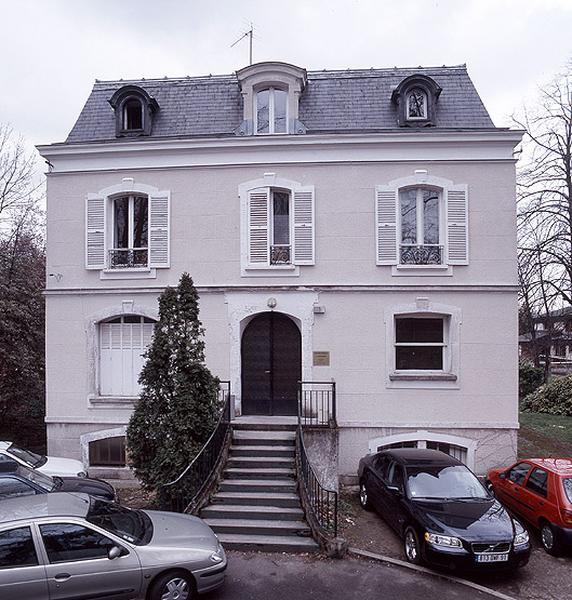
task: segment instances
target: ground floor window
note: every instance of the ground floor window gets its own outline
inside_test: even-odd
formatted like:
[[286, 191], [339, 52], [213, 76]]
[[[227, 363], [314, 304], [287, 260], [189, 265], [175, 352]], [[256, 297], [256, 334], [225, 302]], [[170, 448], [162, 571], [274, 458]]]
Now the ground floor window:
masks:
[[395, 320], [395, 366], [398, 371], [418, 370], [423, 371], [444, 371], [444, 354], [447, 346], [445, 336], [446, 318], [438, 316], [409, 316], [405, 317], [397, 316]]
[[467, 448], [457, 445], [445, 442], [422, 440], [406, 440], [378, 446], [377, 451], [393, 448], [424, 448], [438, 450], [447, 454], [466, 464], [467, 462]]
[[144, 362], [143, 355], [151, 341], [155, 321], [149, 318], [138, 315], [123, 315], [99, 323], [100, 351], [99, 371], [100, 375], [100, 395], [105, 396], [135, 397], [139, 395], [140, 389], [138, 378]]
[[105, 466], [124, 467], [126, 464], [125, 437], [123, 436], [114, 437], [97, 440], [89, 443], [89, 460], [90, 466]]

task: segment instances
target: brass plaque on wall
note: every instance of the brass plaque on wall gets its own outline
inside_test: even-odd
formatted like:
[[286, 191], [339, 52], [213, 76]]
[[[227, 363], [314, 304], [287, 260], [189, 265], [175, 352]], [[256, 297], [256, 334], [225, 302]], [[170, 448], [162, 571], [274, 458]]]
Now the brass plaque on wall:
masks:
[[330, 351], [313, 351], [313, 366], [330, 366]]

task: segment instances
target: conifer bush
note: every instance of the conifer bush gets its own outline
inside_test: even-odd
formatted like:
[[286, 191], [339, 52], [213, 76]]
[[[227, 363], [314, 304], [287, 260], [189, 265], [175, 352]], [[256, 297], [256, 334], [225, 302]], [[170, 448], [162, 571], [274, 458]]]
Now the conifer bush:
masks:
[[530, 412], [537, 412], [555, 415], [572, 417], [572, 375], [556, 378], [550, 382], [538, 388], [537, 390], [525, 397], [521, 404], [522, 410]]
[[214, 429], [221, 408], [218, 395], [219, 381], [204, 364], [204, 330], [199, 319], [199, 297], [190, 275], [184, 272], [176, 288], [168, 287], [159, 298], [159, 319], [155, 326], [152, 341], [146, 353], [146, 360], [139, 378], [142, 388], [139, 401], [131, 417], [127, 432], [127, 441], [129, 460], [135, 474], [147, 490], [154, 490], [178, 477], [200, 450]]

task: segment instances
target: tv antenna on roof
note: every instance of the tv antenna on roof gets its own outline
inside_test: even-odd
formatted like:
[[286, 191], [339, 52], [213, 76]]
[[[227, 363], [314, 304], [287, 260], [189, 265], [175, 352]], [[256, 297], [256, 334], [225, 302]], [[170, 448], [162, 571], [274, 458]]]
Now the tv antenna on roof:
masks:
[[252, 65], [253, 53], [253, 23], [250, 24], [250, 29], [246, 32], [229, 47], [233, 47], [246, 37], [249, 37], [249, 64]]

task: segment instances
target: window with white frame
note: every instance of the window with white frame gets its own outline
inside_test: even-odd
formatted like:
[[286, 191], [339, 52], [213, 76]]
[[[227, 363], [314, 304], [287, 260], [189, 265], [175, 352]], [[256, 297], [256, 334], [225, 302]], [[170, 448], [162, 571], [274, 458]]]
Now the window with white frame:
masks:
[[407, 93], [407, 97], [406, 116], [407, 120], [426, 120], [428, 117], [428, 109], [427, 94], [423, 89], [416, 87]]
[[443, 247], [441, 243], [441, 229], [440, 223], [441, 207], [441, 192], [420, 187], [416, 188], [403, 189], [399, 191], [400, 250], [400, 264], [441, 264], [443, 260]]
[[288, 91], [274, 87], [270, 87], [256, 92], [255, 123], [255, 130], [257, 134], [270, 134], [287, 133], [287, 129], [288, 117], [287, 113]]
[[240, 191], [244, 216], [243, 269], [267, 269], [272, 270], [293, 269], [298, 265], [314, 265], [314, 186], [303, 186], [282, 180], [273, 185], [259, 187], [255, 185], [265, 180], [257, 180], [252, 188], [246, 186]]
[[442, 316], [407, 316], [395, 316], [395, 368], [397, 372], [410, 371], [424, 371], [443, 372], [445, 368], [447, 345], [446, 341], [447, 329], [447, 318]]
[[400, 178], [388, 184], [376, 186], [376, 264], [381, 265], [394, 265], [403, 274], [406, 270], [429, 273], [435, 269], [448, 269], [449, 265], [468, 265], [468, 197], [466, 185], [455, 185], [450, 181], [436, 177], [430, 177], [422, 173], [418, 176]]
[[158, 190], [150, 186], [140, 184], [135, 187], [132, 178], [126, 178], [122, 183], [88, 195], [86, 201], [86, 269], [111, 269], [116, 271], [149, 271], [154, 268], [168, 268], [170, 264], [170, 192]]
[[155, 320], [138, 315], [122, 315], [99, 323], [99, 392], [101, 396], [118, 397], [137, 397], [141, 391], [138, 381], [139, 375], [144, 363], [143, 355], [151, 342]]
[[143, 129], [143, 102], [138, 98], [132, 97], [123, 102], [122, 109], [122, 131], [138, 131]]
[[112, 242], [113, 246], [109, 251], [109, 268], [134, 268], [141, 267], [146, 268], [148, 264], [148, 241], [149, 237], [148, 200], [147, 196], [133, 195], [116, 197], [111, 199], [113, 220], [112, 227]]

